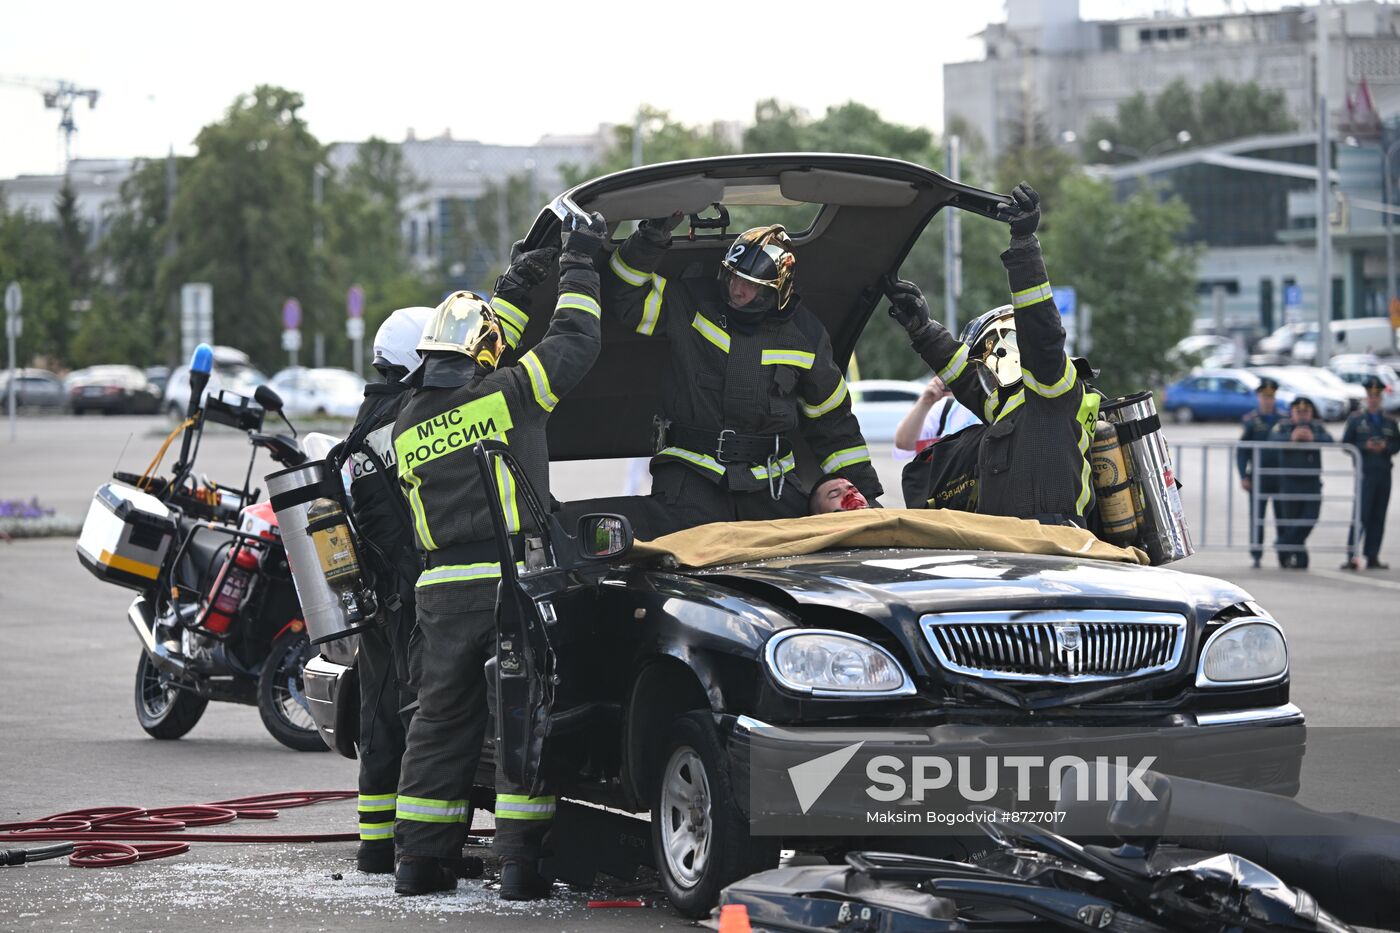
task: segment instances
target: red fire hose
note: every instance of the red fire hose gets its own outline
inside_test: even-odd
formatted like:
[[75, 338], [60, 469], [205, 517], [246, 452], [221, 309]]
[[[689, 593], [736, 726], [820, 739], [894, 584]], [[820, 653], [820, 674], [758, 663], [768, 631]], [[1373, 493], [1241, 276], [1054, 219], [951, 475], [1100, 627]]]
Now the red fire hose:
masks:
[[[57, 840], [76, 840], [69, 864], [76, 867], [111, 867], [181, 854], [189, 850], [188, 842], [261, 843], [309, 843], [357, 841], [358, 833], [264, 834], [188, 833], [187, 828], [229, 823], [239, 819], [276, 819], [279, 810], [306, 806], [326, 801], [356, 798], [355, 791], [312, 791], [262, 794], [200, 804], [147, 809], [117, 806], [96, 807], [67, 811], [36, 820], [0, 823], [0, 844], [21, 844]], [[22, 864], [25, 860], [23, 849], [0, 853], [0, 864]], [[135, 843], [117, 840], [142, 840]]]

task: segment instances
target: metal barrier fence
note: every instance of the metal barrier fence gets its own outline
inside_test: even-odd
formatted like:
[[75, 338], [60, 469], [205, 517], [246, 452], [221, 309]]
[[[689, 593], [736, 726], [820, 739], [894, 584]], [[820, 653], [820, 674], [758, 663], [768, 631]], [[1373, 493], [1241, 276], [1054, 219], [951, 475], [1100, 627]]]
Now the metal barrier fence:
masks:
[[[1220, 441], [1170, 443], [1176, 475], [1181, 480], [1184, 509], [1195, 549], [1276, 550], [1281, 555], [1312, 550], [1349, 553], [1359, 548], [1360, 502], [1360, 452], [1350, 444], [1306, 442], [1246, 442]], [[1321, 465], [1317, 470], [1279, 465], [1280, 453], [1298, 453], [1312, 449], [1321, 452]], [[1242, 489], [1237, 459], [1242, 451], [1249, 464], [1254, 493]], [[1321, 482], [1320, 492], [1307, 490], [1313, 477]], [[1267, 510], [1272, 509], [1273, 533], [1269, 534]], [[1315, 539], [1309, 535], [1314, 529], [1323, 533]], [[1251, 514], [1251, 500], [1257, 505]], [[1339, 482], [1326, 483], [1329, 477]]]

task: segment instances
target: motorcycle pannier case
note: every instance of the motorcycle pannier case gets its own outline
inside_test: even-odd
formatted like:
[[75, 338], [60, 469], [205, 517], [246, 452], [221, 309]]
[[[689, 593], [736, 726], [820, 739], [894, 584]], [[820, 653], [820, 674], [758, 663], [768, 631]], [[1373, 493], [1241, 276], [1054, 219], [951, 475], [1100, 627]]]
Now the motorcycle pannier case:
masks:
[[77, 552], [81, 563], [101, 580], [134, 589], [145, 590], [154, 586], [175, 535], [177, 523], [167, 507], [156, 498], [136, 488], [110, 482], [100, 486], [93, 498], [77, 544]]

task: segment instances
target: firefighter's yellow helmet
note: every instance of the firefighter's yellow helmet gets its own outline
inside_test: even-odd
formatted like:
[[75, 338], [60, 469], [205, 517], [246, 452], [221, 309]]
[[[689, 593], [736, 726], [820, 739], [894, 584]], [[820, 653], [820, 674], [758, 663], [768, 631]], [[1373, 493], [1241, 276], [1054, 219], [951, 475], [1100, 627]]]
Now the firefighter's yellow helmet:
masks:
[[448, 296], [437, 308], [430, 322], [423, 332], [417, 348], [420, 352], [441, 351], [462, 353], [487, 368], [495, 369], [505, 348], [502, 330], [497, 316], [486, 298], [468, 291], [458, 291]]

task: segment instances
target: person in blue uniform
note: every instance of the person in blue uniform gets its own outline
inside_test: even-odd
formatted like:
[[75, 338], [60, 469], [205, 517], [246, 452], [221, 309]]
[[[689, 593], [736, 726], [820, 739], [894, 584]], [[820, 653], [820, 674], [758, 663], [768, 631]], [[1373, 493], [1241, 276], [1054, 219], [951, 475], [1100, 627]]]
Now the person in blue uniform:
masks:
[[[1254, 567], [1259, 568], [1262, 559], [1265, 518], [1270, 499], [1277, 489], [1277, 478], [1268, 475], [1254, 476], [1256, 457], [1253, 451], [1241, 446], [1235, 455], [1242, 488], [1249, 494], [1250, 512], [1250, 553]], [[1264, 377], [1256, 390], [1257, 408], [1243, 417], [1242, 442], [1266, 441], [1275, 426], [1283, 416], [1277, 407], [1276, 396], [1279, 386], [1273, 378]], [[1267, 458], [1261, 455], [1257, 459], [1258, 464], [1263, 467]], [[1277, 518], [1278, 502], [1274, 504]]]
[[1360, 535], [1355, 527], [1349, 535], [1347, 559], [1342, 569], [1360, 569], [1361, 564], [1355, 555], [1356, 538], [1362, 537], [1366, 569], [1389, 569], [1378, 559], [1392, 483], [1393, 458], [1400, 449], [1400, 421], [1384, 414], [1381, 405], [1385, 387], [1379, 377], [1371, 375], [1362, 383], [1367, 393], [1365, 410], [1348, 418], [1341, 442], [1355, 446], [1361, 454]]
[[1305, 543], [1316, 524], [1320, 513], [1322, 487], [1321, 472], [1321, 452], [1311, 444], [1330, 443], [1333, 439], [1317, 416], [1315, 404], [1306, 396], [1297, 396], [1290, 405], [1290, 418], [1276, 423], [1268, 439], [1277, 443], [1291, 443], [1308, 446], [1295, 450], [1283, 449], [1274, 454], [1279, 469], [1275, 510], [1277, 524], [1276, 545], [1280, 566], [1306, 570], [1310, 563]]

